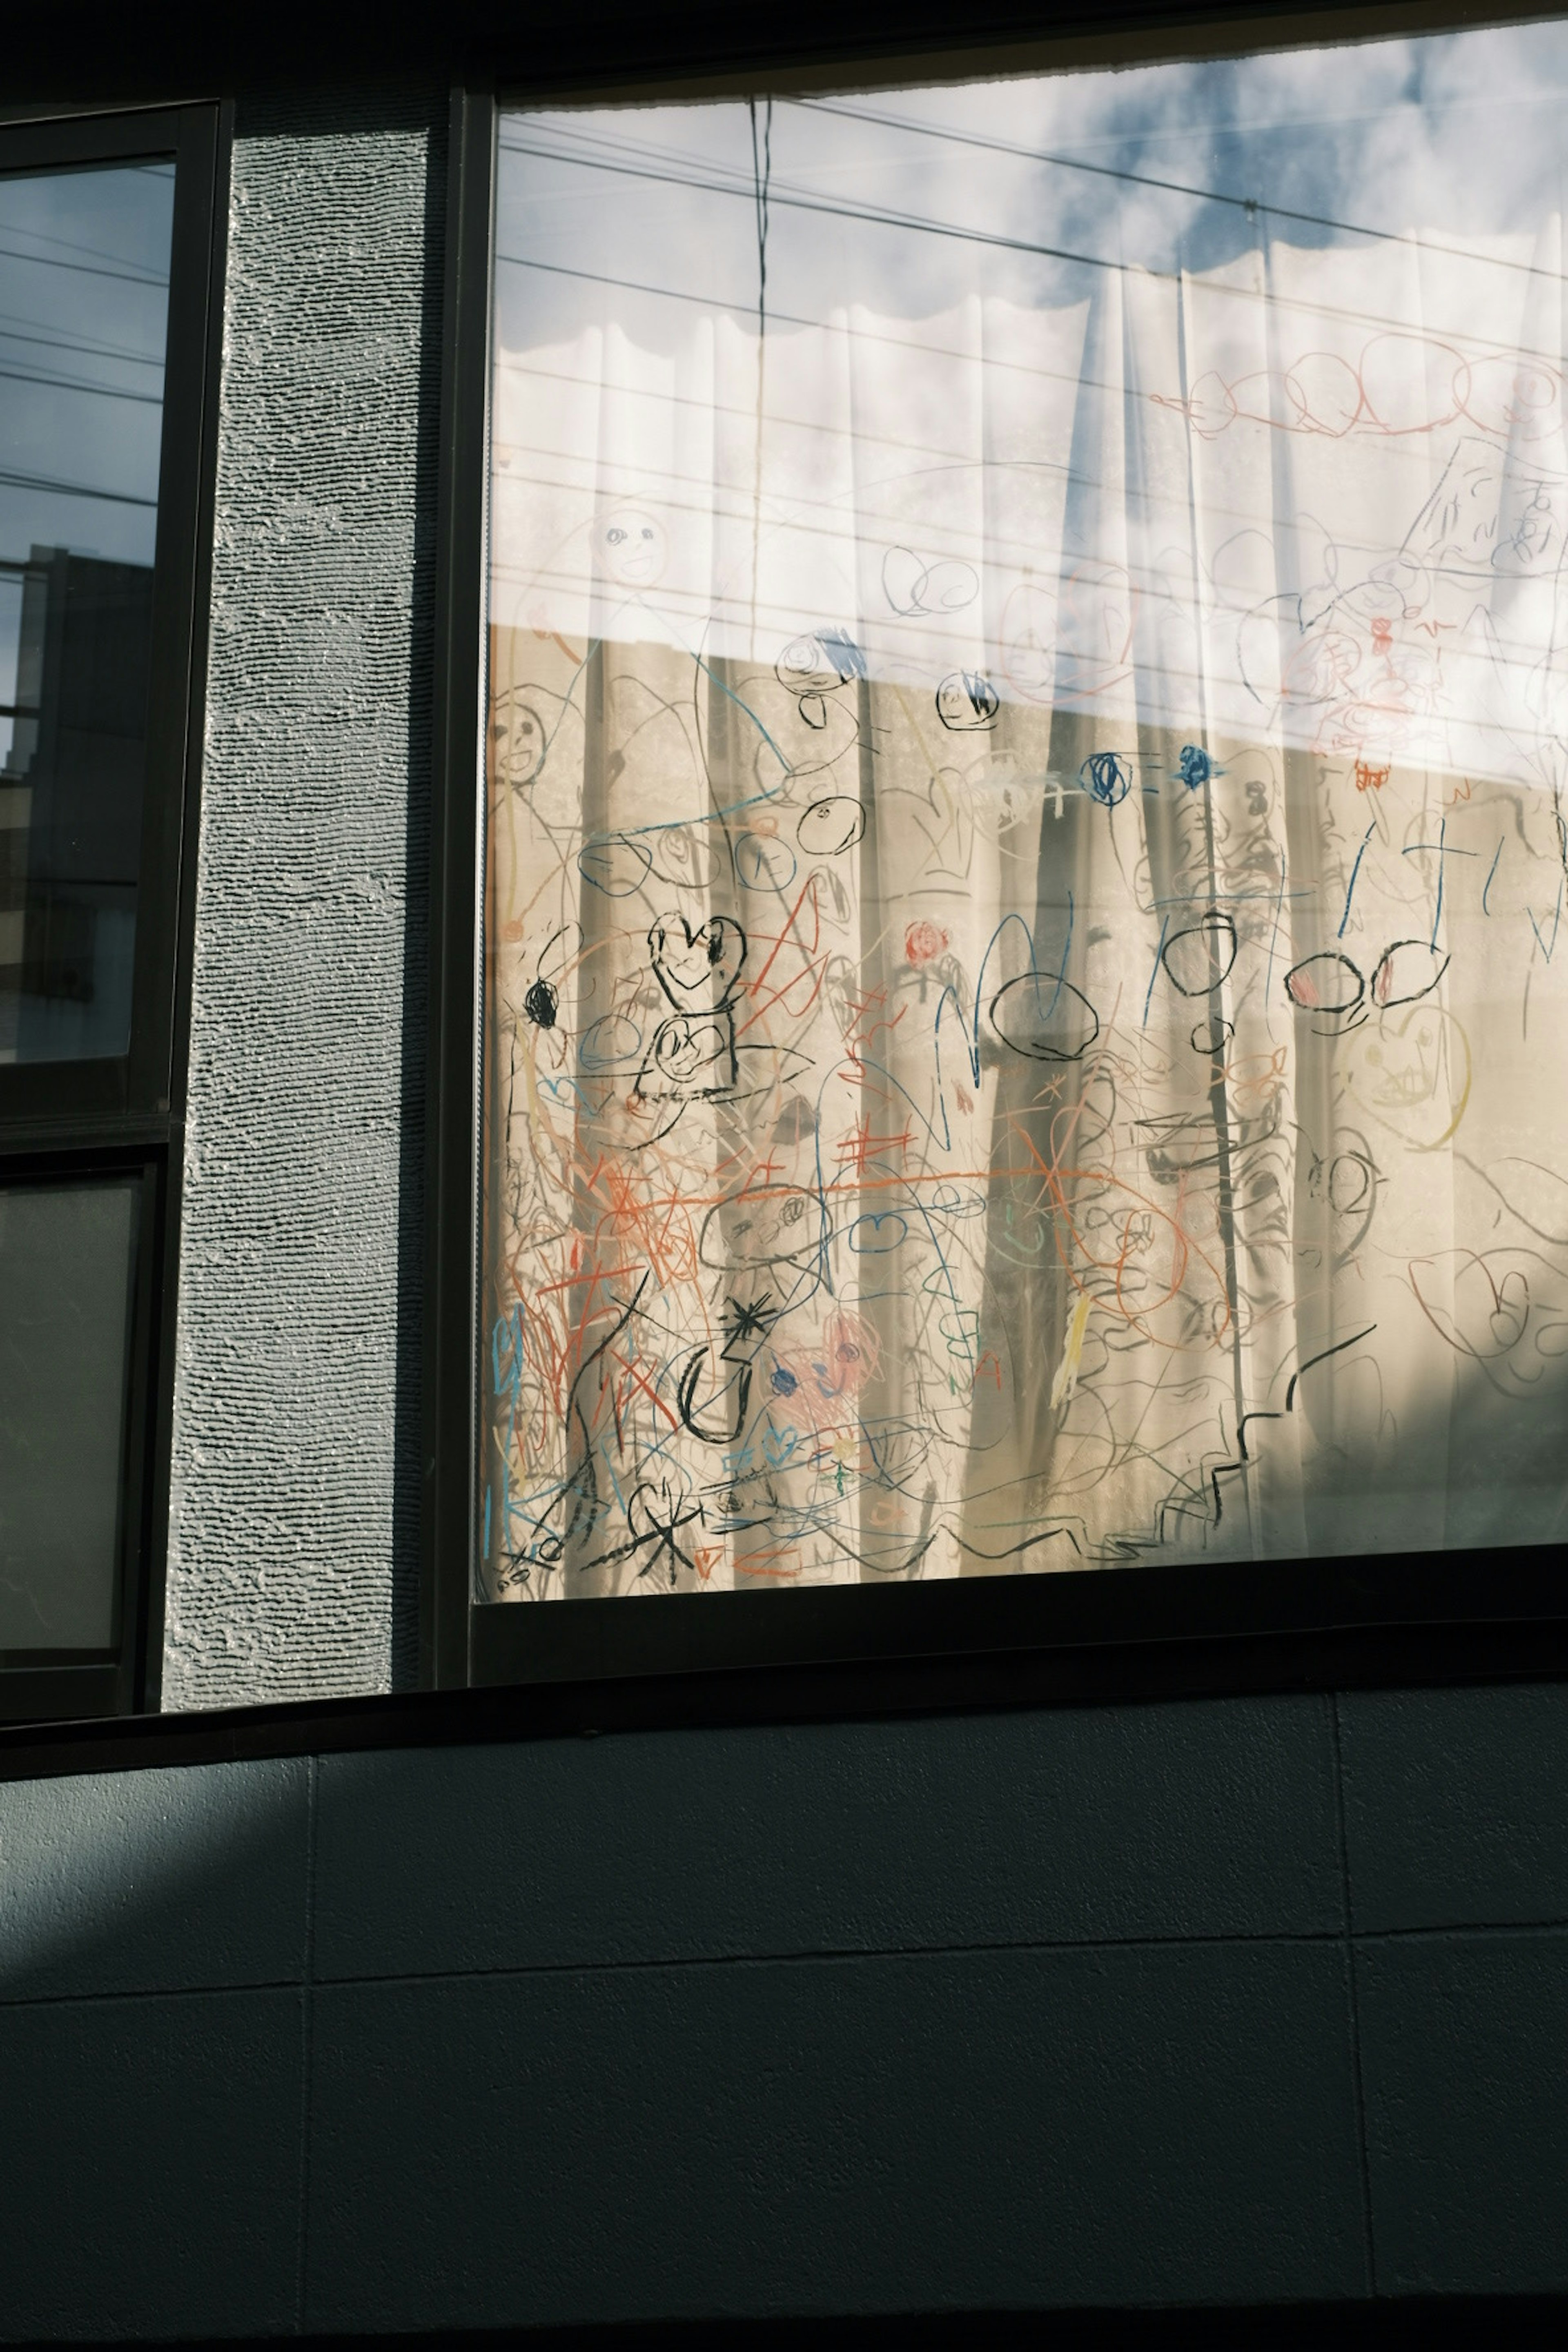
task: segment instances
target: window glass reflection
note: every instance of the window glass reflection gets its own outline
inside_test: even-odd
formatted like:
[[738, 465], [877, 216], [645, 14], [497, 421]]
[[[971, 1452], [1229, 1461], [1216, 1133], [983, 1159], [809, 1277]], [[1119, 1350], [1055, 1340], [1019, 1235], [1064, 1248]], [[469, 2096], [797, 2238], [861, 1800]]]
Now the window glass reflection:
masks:
[[108, 1648], [116, 1638], [122, 1511], [128, 1342], [139, 1190], [134, 1180], [0, 1188], [0, 1651]]
[[1549, 1540], [1563, 1533], [1568, 1376], [1568, 341], [1560, 146], [1568, 32], [1544, 25], [1303, 53], [838, 98], [515, 113], [501, 124], [493, 374], [482, 1595], [630, 1594]]
[[146, 725], [174, 167], [159, 163], [0, 178], [0, 1061], [51, 1061], [123, 1055], [129, 1044]]

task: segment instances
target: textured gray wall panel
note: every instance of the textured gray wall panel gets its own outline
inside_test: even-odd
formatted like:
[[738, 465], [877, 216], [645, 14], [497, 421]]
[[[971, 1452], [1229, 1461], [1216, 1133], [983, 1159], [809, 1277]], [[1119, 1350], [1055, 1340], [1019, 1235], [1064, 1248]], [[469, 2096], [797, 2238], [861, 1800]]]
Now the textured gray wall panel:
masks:
[[424, 921], [439, 261], [440, 101], [435, 98], [253, 111], [238, 124], [230, 220], [178, 1336], [163, 1704], [178, 1707], [376, 1689], [407, 1679], [415, 1634]]
[[[1568, 2286], [1568, 1930], [1560, 1854], [1568, 1708], [1545, 1686], [1233, 1701], [581, 1738], [125, 1770], [0, 1785], [0, 2341], [224, 2338], [510, 2327], [696, 2314], [766, 2315], [964, 2310], [984, 2346], [986, 2310], [1542, 2291]], [[1350, 2341], [1442, 2341], [1437, 2316], [1384, 2302], [1380, 2335], [1347, 2315]], [[1522, 2310], [1498, 2342], [1548, 2340]], [[1167, 2342], [1207, 2344], [1217, 2331], [1197, 2320]]]

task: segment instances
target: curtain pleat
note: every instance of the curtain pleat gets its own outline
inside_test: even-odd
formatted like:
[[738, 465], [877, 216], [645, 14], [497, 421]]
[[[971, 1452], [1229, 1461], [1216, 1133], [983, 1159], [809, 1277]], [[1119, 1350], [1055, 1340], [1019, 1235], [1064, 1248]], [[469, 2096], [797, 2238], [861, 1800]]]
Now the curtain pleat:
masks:
[[498, 1598], [722, 1589], [1542, 1540], [1562, 1532], [1568, 1244], [1563, 778], [1568, 709], [1562, 245], [1555, 216], [1532, 239], [1300, 247], [1268, 238], [1211, 270], [1103, 269], [1089, 299], [1034, 310], [977, 290], [930, 318], [831, 307], [814, 327], [701, 314], [648, 350], [612, 326], [497, 357], [485, 1053], [485, 1592]]

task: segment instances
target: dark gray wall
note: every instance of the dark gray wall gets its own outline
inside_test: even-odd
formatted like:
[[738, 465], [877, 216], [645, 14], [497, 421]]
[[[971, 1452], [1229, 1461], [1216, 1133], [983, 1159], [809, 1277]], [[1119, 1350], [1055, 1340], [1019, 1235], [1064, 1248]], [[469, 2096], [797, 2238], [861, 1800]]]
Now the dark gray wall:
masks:
[[177, 1350], [163, 1704], [178, 1708], [384, 1689], [410, 1677], [415, 1654], [422, 1121], [432, 605], [445, 100], [437, 90], [247, 108], [237, 120], [230, 211]]
[[1541, 1688], [1175, 1705], [788, 1730], [693, 1732], [152, 1771], [0, 1787], [0, 2084], [8, 2189], [0, 2205], [0, 2325], [7, 2337], [409, 2329], [665, 2315], [1233, 2301], [1568, 2288], [1568, 1689]]

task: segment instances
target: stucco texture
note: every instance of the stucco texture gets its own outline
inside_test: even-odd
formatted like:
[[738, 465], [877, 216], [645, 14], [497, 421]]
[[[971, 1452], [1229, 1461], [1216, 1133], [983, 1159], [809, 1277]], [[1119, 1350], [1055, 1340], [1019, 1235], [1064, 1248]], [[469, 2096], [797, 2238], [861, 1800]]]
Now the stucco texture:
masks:
[[237, 124], [227, 261], [178, 1324], [163, 1706], [183, 1708], [388, 1688], [411, 1679], [416, 1634], [417, 1457], [425, 942], [443, 120], [439, 93], [253, 110]]

